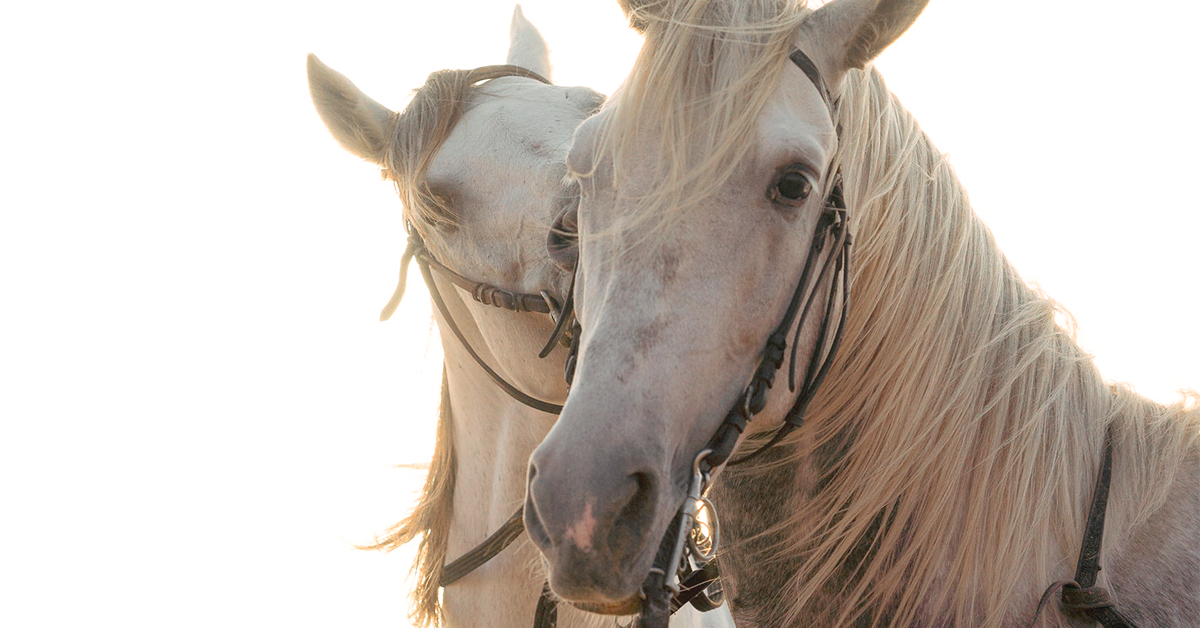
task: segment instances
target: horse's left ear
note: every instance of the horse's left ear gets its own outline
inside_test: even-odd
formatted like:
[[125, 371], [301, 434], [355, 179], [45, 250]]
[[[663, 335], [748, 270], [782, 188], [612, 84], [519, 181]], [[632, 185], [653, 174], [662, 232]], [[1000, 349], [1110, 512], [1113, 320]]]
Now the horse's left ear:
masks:
[[902, 35], [915, 21], [930, 0], [833, 0], [814, 12], [801, 26], [797, 38], [797, 45], [816, 62], [830, 88], [836, 90], [846, 70], [862, 67]]
[[548, 46], [536, 27], [526, 19], [519, 3], [514, 10], [510, 31], [510, 45], [506, 63], [530, 70], [540, 75], [548, 80], [552, 80]]

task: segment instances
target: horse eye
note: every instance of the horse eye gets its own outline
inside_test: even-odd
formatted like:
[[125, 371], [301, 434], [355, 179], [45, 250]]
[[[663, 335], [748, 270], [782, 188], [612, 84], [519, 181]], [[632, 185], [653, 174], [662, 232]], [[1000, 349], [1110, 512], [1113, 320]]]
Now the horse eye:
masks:
[[812, 184], [806, 176], [800, 172], [793, 170], [788, 170], [781, 175], [772, 188], [770, 197], [774, 201], [793, 205], [804, 200], [809, 195], [812, 189]]

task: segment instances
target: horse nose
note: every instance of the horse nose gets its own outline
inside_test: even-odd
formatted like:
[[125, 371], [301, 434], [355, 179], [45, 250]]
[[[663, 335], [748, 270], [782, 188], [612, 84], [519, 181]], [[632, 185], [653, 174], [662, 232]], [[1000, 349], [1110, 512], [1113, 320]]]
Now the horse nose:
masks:
[[601, 465], [591, 464], [589, 452], [597, 448], [560, 448], [547, 441], [531, 456], [526, 497], [525, 524], [530, 537], [550, 563], [551, 583], [557, 593], [569, 599], [587, 600], [598, 591], [612, 592], [629, 588], [630, 583], [623, 582], [620, 567], [639, 557], [645, 543], [644, 535], [652, 522], [657, 495], [662, 485], [659, 475], [636, 464], [626, 456]]
[[594, 551], [599, 546], [610, 548], [619, 547], [625, 530], [635, 528], [641, 529], [642, 519], [650, 515], [659, 483], [655, 473], [642, 469], [630, 469], [628, 465], [610, 465], [606, 467], [593, 467], [597, 472], [589, 475], [577, 456], [561, 456], [539, 448], [531, 458], [527, 495], [530, 502], [527, 517], [531, 519], [531, 535], [540, 547], [566, 545], [585, 551]]

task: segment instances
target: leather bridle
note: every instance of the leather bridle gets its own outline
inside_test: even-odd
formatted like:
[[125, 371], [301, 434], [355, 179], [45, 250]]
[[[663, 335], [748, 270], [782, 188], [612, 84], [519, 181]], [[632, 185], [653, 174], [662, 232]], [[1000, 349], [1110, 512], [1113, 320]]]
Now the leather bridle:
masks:
[[[774, 446], [803, 422], [804, 412], [824, 378], [839, 348], [849, 305], [849, 273], [851, 238], [839, 169], [832, 172], [826, 184], [827, 193], [804, 266], [785, 313], [774, 331], [767, 338], [759, 364], [749, 383], [705, 446], [696, 456], [687, 497], [660, 544], [654, 564], [642, 588], [644, 599], [636, 626], [640, 628], [666, 628], [670, 614], [679, 606], [679, 595], [702, 595], [706, 578], [715, 577], [712, 559], [720, 537], [713, 538], [709, 547], [697, 549], [697, 511], [703, 504], [712, 526], [718, 526], [715, 509], [704, 496], [714, 472], [723, 465], [744, 463]], [[821, 286], [833, 274], [824, 305], [818, 337], [808, 358], [804, 378], [797, 397], [779, 429], [765, 445], [741, 458], [729, 462], [741, 435], [752, 418], [766, 407], [767, 395], [787, 354], [788, 336], [794, 333], [788, 373], [789, 390], [795, 393], [799, 334], [813, 309]], [[837, 126], [836, 103], [813, 61], [799, 48], [788, 57], [811, 80], [821, 94], [833, 122]], [[841, 314], [835, 321], [834, 310], [840, 292]], [[822, 261], [828, 243], [833, 244]]]
[[429, 251], [415, 228], [408, 226], [408, 244], [401, 263], [400, 278], [395, 292], [380, 318], [387, 319], [402, 299], [406, 286], [406, 278], [409, 262], [416, 260], [432, 300], [450, 330], [467, 352], [500, 389], [517, 401], [534, 409], [552, 414], [560, 413], [563, 406], [538, 399], [522, 391], [498, 374], [475, 350], [462, 332], [448, 308], [431, 274], [435, 271], [469, 293], [480, 303], [513, 312], [531, 312], [548, 314], [555, 320], [561, 317], [561, 308], [556, 299], [544, 290], [536, 295], [510, 292], [486, 283], [469, 279], [437, 261]]

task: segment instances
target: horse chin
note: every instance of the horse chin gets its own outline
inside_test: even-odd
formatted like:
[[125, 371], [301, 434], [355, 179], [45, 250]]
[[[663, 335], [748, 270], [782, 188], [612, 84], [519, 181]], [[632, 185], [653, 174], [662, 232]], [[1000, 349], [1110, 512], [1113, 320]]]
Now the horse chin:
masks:
[[635, 595], [621, 602], [615, 603], [604, 604], [581, 602], [571, 602], [572, 606], [586, 612], [603, 615], [611, 615], [622, 616], [633, 615], [637, 613], [641, 610], [642, 601], [641, 597]]
[[[592, 613], [606, 615], [628, 615], [638, 613], [642, 605], [641, 586], [619, 585], [615, 582], [610, 581], [603, 583], [587, 578], [581, 580], [573, 577], [557, 578], [552, 572], [549, 579], [551, 588], [558, 597], [579, 609]], [[566, 572], [578, 576], [578, 571]]]
[[635, 614], [640, 611], [643, 603], [642, 587], [645, 577], [635, 580], [619, 569], [613, 569], [610, 563], [604, 561], [567, 564], [559, 565], [558, 569], [550, 568], [550, 562], [543, 557], [544, 564], [548, 567], [547, 572], [550, 586], [557, 597], [581, 610], [597, 614], [618, 616]]

